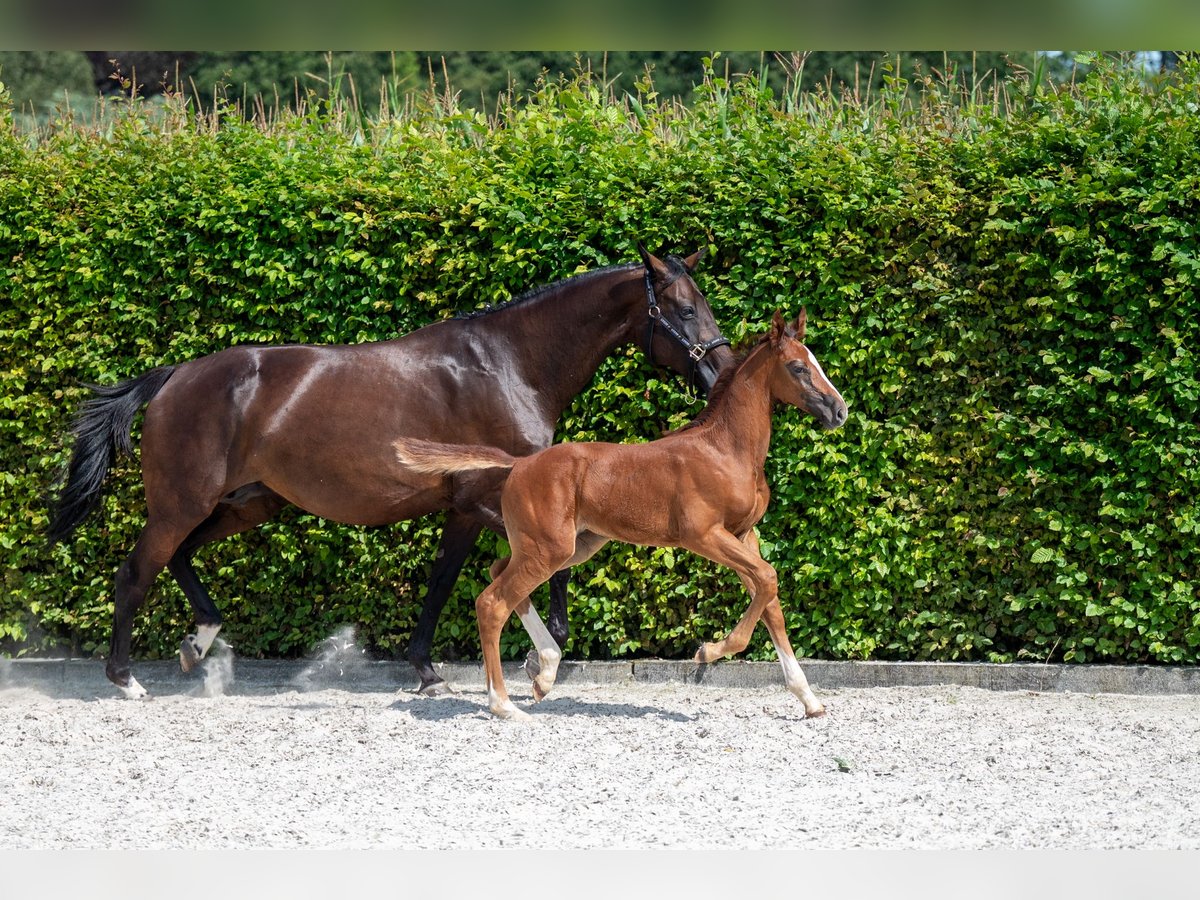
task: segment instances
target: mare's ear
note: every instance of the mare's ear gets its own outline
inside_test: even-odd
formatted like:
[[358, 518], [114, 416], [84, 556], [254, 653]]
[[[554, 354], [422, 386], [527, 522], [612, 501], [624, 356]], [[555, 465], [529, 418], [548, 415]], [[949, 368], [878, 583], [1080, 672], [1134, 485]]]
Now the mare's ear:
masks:
[[694, 253], [683, 260], [683, 262], [689, 274], [694, 273], [696, 267], [705, 256], [707, 252], [707, 246], [701, 248]]
[[796, 339], [803, 344], [806, 328], [806, 309], [803, 305], [796, 322]]
[[637, 245], [639, 253], [646, 268], [653, 274], [661, 278], [665, 278], [669, 273], [667, 265], [648, 251], [640, 240]]
[[769, 331], [769, 341], [773, 347], [779, 348], [787, 335], [788, 328], [788, 324], [779, 310], [775, 310]]

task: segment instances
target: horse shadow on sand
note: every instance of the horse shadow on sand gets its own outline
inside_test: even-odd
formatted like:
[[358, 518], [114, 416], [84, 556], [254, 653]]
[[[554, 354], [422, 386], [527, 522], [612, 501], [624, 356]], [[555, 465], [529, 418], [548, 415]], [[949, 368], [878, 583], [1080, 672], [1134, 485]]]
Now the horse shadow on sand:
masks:
[[[645, 705], [626, 703], [611, 703], [567, 697], [550, 697], [536, 704], [526, 701], [520, 705], [536, 719], [551, 719], [568, 716], [585, 716], [591, 718], [639, 718], [648, 717], [661, 720], [680, 722], [696, 721], [696, 716]], [[484, 694], [477, 697], [456, 695], [431, 698], [414, 695], [399, 698], [388, 707], [397, 711], [409, 713], [414, 719], [425, 721], [438, 721], [466, 717], [491, 717]]]

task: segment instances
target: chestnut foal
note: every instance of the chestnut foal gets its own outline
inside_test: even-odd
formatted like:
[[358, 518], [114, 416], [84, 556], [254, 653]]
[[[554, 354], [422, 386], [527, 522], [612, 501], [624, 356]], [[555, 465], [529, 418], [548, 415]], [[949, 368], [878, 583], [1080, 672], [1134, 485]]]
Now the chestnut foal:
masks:
[[770, 442], [772, 408], [779, 401], [809, 412], [826, 430], [840, 427], [847, 418], [847, 405], [803, 342], [807, 314], [802, 310], [794, 326], [776, 312], [769, 330], [740, 361], [723, 370], [705, 409], [692, 423], [655, 441], [641, 444], [563, 443], [519, 459], [495, 448], [441, 444], [404, 437], [393, 443], [405, 471], [441, 476], [489, 468], [510, 469], [501, 497], [502, 515], [513, 555], [492, 565], [493, 582], [477, 597], [476, 608], [491, 709], [500, 718], [530, 718], [508, 699], [499, 657], [499, 632], [515, 610], [536, 646], [540, 670], [534, 675], [534, 700], [543, 698], [554, 683], [561, 653], [529, 602], [530, 593], [558, 570], [586, 561], [610, 539], [643, 545], [681, 547], [734, 569], [753, 599], [740, 621], [724, 639], [700, 646], [695, 661], [707, 663], [744, 650], [760, 617], [764, 620], [781, 662], [788, 689], [802, 701], [807, 716], [821, 716], [825, 708], [812, 692], [791, 648], [778, 596], [776, 571], [761, 556], [754, 527], [767, 509], [769, 493], [763, 470]]

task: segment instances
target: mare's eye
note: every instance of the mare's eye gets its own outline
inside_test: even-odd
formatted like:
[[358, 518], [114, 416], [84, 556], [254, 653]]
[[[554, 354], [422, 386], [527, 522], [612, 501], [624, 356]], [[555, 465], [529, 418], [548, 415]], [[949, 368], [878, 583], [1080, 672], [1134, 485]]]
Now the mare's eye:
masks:
[[694, 308], [690, 306], [684, 306], [681, 311], [681, 317], [685, 319], [689, 319], [694, 318], [696, 314]]

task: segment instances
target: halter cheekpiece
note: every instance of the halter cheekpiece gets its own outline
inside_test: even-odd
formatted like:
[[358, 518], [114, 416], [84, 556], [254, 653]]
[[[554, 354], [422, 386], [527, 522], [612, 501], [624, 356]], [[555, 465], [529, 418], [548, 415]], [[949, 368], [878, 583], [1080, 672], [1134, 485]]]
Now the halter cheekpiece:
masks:
[[[648, 326], [646, 344], [646, 354], [651, 363], [655, 363], [653, 351], [653, 340], [656, 323], [686, 350], [692, 362], [689, 378], [689, 388], [694, 390], [696, 370], [699, 362], [711, 351], [717, 347], [731, 345], [731, 341], [719, 333], [717, 337], [705, 342], [691, 342], [663, 315], [658, 303], [653, 283], [653, 275], [647, 267], [644, 271], [644, 282], [648, 305]], [[664, 285], [666, 288], [679, 277], [678, 274]]]

